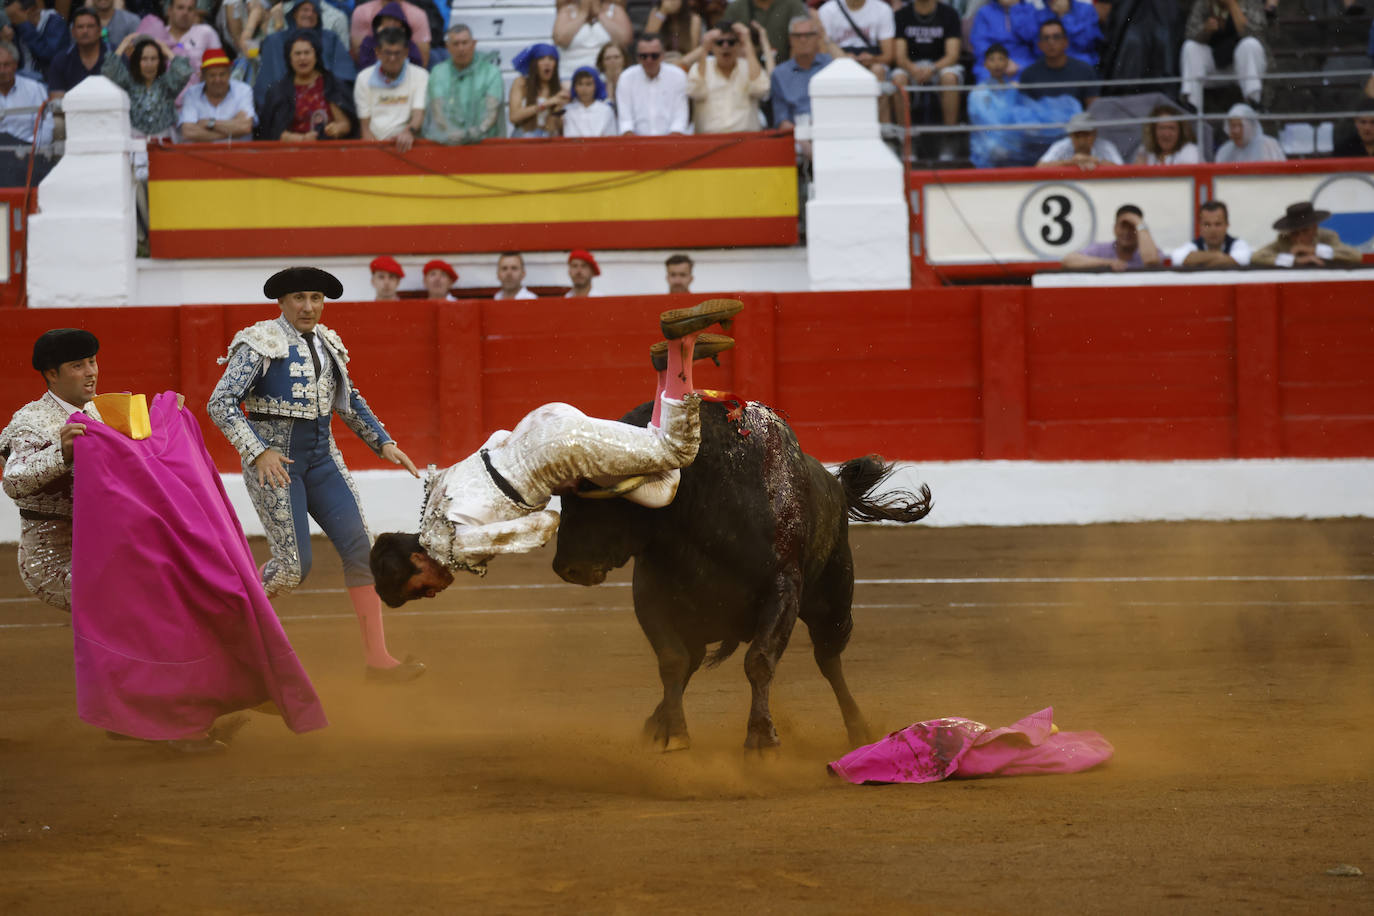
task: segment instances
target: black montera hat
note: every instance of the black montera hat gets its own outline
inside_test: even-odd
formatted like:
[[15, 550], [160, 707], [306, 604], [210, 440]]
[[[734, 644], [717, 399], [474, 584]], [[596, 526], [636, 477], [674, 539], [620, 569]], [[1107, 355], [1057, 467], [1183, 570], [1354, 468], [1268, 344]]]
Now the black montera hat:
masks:
[[41, 372], [60, 367], [63, 363], [82, 360], [95, 356], [99, 348], [99, 342], [95, 335], [83, 329], [63, 328], [46, 331], [36, 340], [33, 350], [32, 365], [35, 370]]
[[294, 292], [320, 292], [330, 299], [339, 299], [343, 293], [342, 284], [335, 276], [319, 268], [298, 266], [284, 269], [271, 276], [265, 283], [263, 289], [265, 296], [270, 299], [280, 299]]

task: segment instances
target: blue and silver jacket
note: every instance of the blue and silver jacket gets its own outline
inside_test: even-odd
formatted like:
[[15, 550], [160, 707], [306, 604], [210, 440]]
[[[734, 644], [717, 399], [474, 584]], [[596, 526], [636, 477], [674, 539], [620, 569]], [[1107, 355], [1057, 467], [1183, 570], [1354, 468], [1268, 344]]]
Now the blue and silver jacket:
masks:
[[[229, 345], [228, 354], [217, 361], [227, 366], [209, 401], [208, 412], [212, 420], [241, 455], [246, 466], [269, 447], [249, 419], [317, 420], [334, 412], [378, 455], [385, 444], [393, 441], [348, 377], [349, 355], [337, 333], [321, 324], [314, 331], [334, 371], [325, 370], [318, 379], [304, 338], [283, 316], [255, 324], [238, 332]], [[246, 418], [240, 404], [249, 412]]]

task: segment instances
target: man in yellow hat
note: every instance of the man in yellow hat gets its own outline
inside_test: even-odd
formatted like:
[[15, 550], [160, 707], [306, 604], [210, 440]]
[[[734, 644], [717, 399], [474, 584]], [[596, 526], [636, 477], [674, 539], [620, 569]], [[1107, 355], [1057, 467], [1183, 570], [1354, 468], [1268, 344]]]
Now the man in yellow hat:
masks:
[[231, 140], [251, 140], [253, 130], [257, 122], [252, 90], [248, 84], [231, 78], [230, 62], [223, 49], [213, 48], [205, 51], [201, 63], [202, 81], [188, 88], [182, 102], [180, 120], [183, 139], [195, 142], [227, 142]]

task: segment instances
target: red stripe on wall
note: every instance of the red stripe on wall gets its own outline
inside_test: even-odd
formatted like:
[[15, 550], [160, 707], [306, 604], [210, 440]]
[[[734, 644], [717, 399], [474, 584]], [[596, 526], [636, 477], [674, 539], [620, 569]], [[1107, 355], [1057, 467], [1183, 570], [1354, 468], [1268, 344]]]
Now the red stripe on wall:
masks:
[[638, 171], [795, 165], [794, 143], [791, 132], [763, 131], [750, 133], [691, 136], [590, 138], [581, 140], [547, 139], [487, 140], [475, 145], [450, 147], [421, 141], [407, 154], [398, 153], [393, 144], [370, 142], [287, 144], [277, 143], [149, 145], [150, 181], [338, 176], [351, 175], [488, 174], [530, 172]]
[[311, 229], [256, 229], [151, 231], [150, 252], [154, 258], [179, 259], [215, 257], [277, 257], [286, 250], [294, 257], [375, 254], [381, 238], [385, 249], [396, 253], [495, 252], [510, 250], [535, 251], [562, 250], [581, 247], [592, 249], [644, 249], [735, 246], [788, 246], [797, 242], [797, 220], [793, 217], [763, 217], [742, 219], [540, 223], [467, 226], [449, 224], [378, 228], [366, 226]]
[[[750, 294], [731, 332], [740, 344], [716, 366], [697, 364], [697, 383], [766, 402], [784, 410], [806, 451], [828, 461], [874, 452], [909, 461], [1016, 457], [1040, 460], [1161, 460], [1248, 457], [1374, 457], [1374, 324], [1362, 312], [1364, 284], [1284, 284], [1277, 286], [1171, 288], [1163, 301], [1155, 290], [1078, 291], [998, 288], [846, 293]], [[616, 417], [651, 397], [654, 381], [645, 350], [658, 337], [657, 312], [699, 298], [662, 296], [511, 302], [328, 303], [325, 318], [351, 349], [350, 371], [366, 399], [409, 455], [420, 463], [451, 464], [543, 402], [565, 400], [595, 416]], [[277, 313], [272, 303], [255, 306], [10, 311], [0, 343], [0, 410], [12, 411], [43, 392], [42, 379], [28, 367], [32, 341], [56, 323], [88, 327], [102, 339], [100, 389], [185, 393], [220, 469], [238, 469], [237, 457], [205, 418], [205, 403], [223, 368], [216, 363], [236, 330]], [[334, 426], [341, 448], [354, 468], [392, 467], [371, 454], [340, 422]]]

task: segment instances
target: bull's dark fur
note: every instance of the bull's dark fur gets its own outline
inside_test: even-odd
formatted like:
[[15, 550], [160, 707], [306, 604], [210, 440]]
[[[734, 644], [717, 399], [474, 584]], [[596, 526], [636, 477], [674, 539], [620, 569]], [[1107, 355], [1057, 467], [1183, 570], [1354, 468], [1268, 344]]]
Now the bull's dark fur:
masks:
[[[929, 490], [870, 495], [893, 471], [877, 456], [852, 459], [832, 475], [818, 461], [802, 453], [791, 428], [773, 412], [751, 407], [742, 424], [730, 423], [721, 404], [702, 404], [702, 445], [694, 463], [683, 470], [678, 495], [670, 506], [652, 511], [623, 500], [587, 500], [565, 495], [554, 568], [567, 581], [590, 585], [603, 581], [606, 572], [636, 558], [633, 585], [635, 613], [658, 658], [665, 697], [646, 724], [646, 735], [668, 750], [689, 746], [681, 696], [689, 679], [702, 664], [718, 665], [743, 642], [750, 643], [744, 663], [753, 691], [746, 746], [765, 747], [779, 743], [767, 704], [772, 675], [798, 618], [808, 626], [818, 666], [834, 690], [852, 743], [869, 740], [866, 724], [845, 683], [840, 658], [852, 631], [853, 566], [847, 538], [848, 519], [910, 522], [926, 516], [931, 506]], [[649, 405], [641, 405], [623, 419], [641, 427], [648, 421]], [[706, 646], [720, 643], [708, 660]]]

